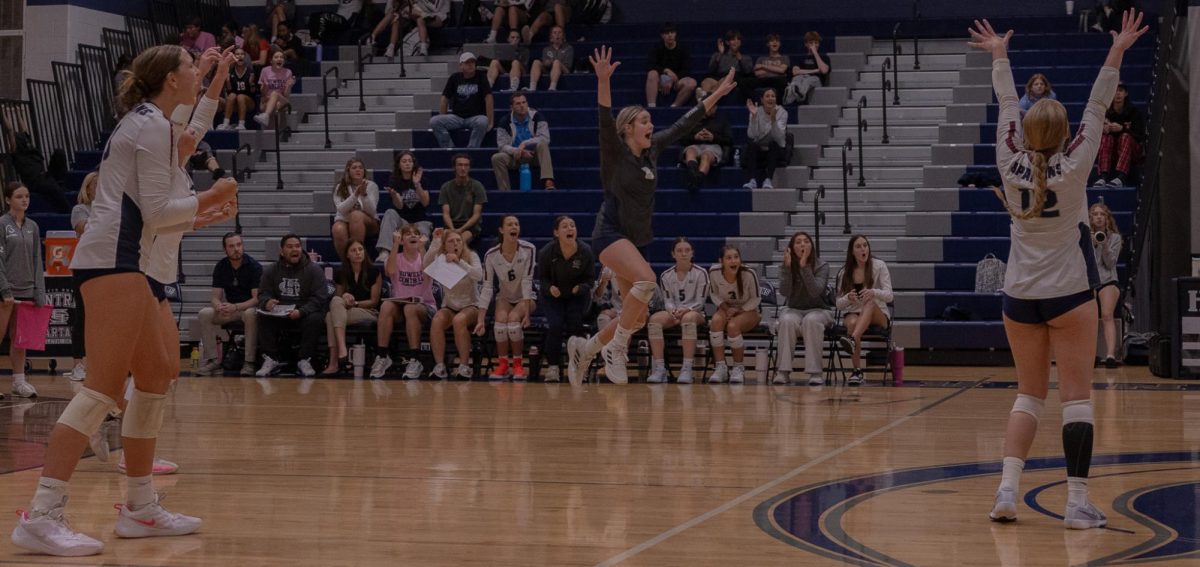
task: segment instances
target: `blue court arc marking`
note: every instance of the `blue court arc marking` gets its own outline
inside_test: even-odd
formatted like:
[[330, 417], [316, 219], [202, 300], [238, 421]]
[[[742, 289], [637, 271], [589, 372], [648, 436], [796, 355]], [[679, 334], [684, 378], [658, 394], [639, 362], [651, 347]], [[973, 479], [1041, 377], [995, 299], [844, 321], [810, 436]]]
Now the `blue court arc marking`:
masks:
[[[841, 518], [854, 506], [869, 499], [892, 491], [948, 481], [1000, 474], [1002, 462], [991, 461], [905, 469], [814, 484], [786, 491], [763, 502], [753, 512], [754, 522], [763, 530], [780, 541], [823, 557], [859, 565], [908, 565], [902, 561], [870, 548], [846, 534], [841, 525]], [[1200, 542], [1193, 536], [1199, 532], [1200, 480], [1140, 489], [1119, 499], [1113, 507], [1151, 529], [1156, 534], [1153, 540], [1105, 559], [1105, 563], [1126, 563], [1200, 556]], [[1200, 451], [1179, 452], [1129, 453], [1093, 456], [1092, 467], [1164, 463], [1182, 463], [1200, 466]], [[1062, 457], [1027, 459], [1025, 470], [1061, 469], [1066, 465]], [[1181, 470], [1196, 470], [1190, 467]]]

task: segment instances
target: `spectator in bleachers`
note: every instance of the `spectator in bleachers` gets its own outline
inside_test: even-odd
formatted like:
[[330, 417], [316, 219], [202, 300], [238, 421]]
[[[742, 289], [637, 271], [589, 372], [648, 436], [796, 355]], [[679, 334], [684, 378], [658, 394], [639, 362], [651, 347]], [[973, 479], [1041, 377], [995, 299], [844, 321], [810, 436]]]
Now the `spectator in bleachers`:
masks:
[[268, 315], [260, 314], [258, 318], [259, 341], [263, 351], [263, 364], [255, 375], [262, 377], [272, 376], [280, 366], [279, 337], [284, 330], [299, 330], [300, 336], [298, 371], [304, 377], [316, 376], [311, 362], [317, 353], [317, 343], [323, 328], [329, 299], [326, 279], [320, 267], [303, 252], [300, 236], [288, 234], [281, 239], [279, 260], [264, 270], [259, 289], [258, 300], [259, 309], [277, 314]]
[[775, 171], [786, 146], [786, 133], [788, 118], [787, 110], [777, 103], [777, 92], [769, 88], [763, 92], [761, 99], [761, 107], [755, 104], [753, 100], [747, 100], [747, 107], [750, 113], [747, 134], [747, 147], [745, 153], [745, 166], [749, 179], [743, 188], [752, 189], [760, 188], [772, 189]]
[[744, 85], [738, 90], [745, 92], [746, 78], [753, 76], [753, 63], [749, 56], [743, 54], [741, 50], [742, 38], [740, 31], [731, 28], [717, 43], [717, 50], [710, 58], [706, 76], [700, 81], [700, 85], [697, 91], [697, 100], [702, 101], [710, 91], [715, 90], [732, 68], [735, 73], [735, 79]]
[[[533, 282], [537, 251], [531, 243], [520, 239], [520, 221], [515, 215], [507, 215], [501, 219], [498, 244], [487, 251], [483, 259], [485, 274], [477, 305], [479, 314], [474, 330], [475, 335], [483, 336], [486, 331], [484, 319], [495, 295], [493, 322], [498, 364], [490, 375], [491, 379], [504, 379], [511, 374], [514, 380], [525, 380], [526, 374], [522, 360], [524, 341], [524, 329], [530, 325], [530, 316], [536, 307]], [[499, 294], [495, 293], [494, 286], [499, 287]]]
[[863, 235], [853, 235], [849, 242], [845, 263], [839, 274], [836, 307], [843, 315], [843, 324], [848, 335], [847, 339], [851, 344], [845, 346], [851, 351], [853, 369], [847, 383], [852, 386], [860, 386], [864, 381], [861, 358], [862, 337], [870, 326], [885, 328], [890, 325], [890, 313], [888, 305], [894, 298], [889, 269], [886, 264], [873, 256], [868, 239]]
[[[379, 232], [382, 236], [393, 235], [401, 226], [414, 225], [427, 240], [432, 236], [432, 223], [428, 220], [426, 209], [430, 201], [430, 194], [422, 185], [423, 171], [420, 167], [416, 157], [411, 151], [405, 150], [396, 154], [393, 171], [387, 188], [393, 207], [384, 213]], [[387, 260], [391, 243], [384, 238], [380, 238], [377, 243], [378, 262], [383, 263]]]
[[196, 374], [210, 375], [218, 371], [220, 365], [217, 361], [217, 335], [223, 325], [238, 321], [244, 324], [245, 355], [240, 374], [247, 377], [255, 372], [254, 365], [257, 353], [257, 314], [259, 287], [262, 281], [263, 269], [260, 263], [244, 252], [244, 243], [241, 235], [231, 232], [225, 234], [222, 239], [225, 257], [216, 263], [212, 272], [211, 306], [201, 309], [198, 314], [198, 324], [201, 335], [201, 365]]
[[[247, 53], [243, 47], [237, 47], [234, 51], [235, 63], [230, 69], [230, 76], [225, 85], [226, 91], [225, 97], [224, 122], [217, 128], [223, 130], [245, 130], [245, 122], [247, 114], [255, 108], [255, 96], [257, 87], [256, 76], [253, 67], [247, 60]], [[237, 114], [237, 121], [233, 120], [235, 109]]]
[[369, 375], [374, 379], [382, 378], [391, 366], [390, 349], [391, 335], [398, 318], [404, 321], [407, 349], [402, 353], [407, 362], [403, 377], [410, 380], [419, 378], [424, 368], [418, 359], [423, 328], [432, 318], [436, 310], [432, 287], [432, 279], [424, 273], [423, 243], [425, 239], [415, 225], [408, 224], [392, 234], [391, 247], [385, 266], [385, 272], [390, 281], [390, 299], [382, 303], [377, 324], [377, 337], [376, 356]]
[[809, 31], [804, 35], [805, 53], [792, 68], [792, 79], [784, 94], [783, 104], [806, 104], [812, 92], [817, 86], [828, 86], [830, 71], [828, 55], [822, 52], [820, 48], [822, 37], [815, 31]]
[[697, 328], [705, 323], [705, 309], [709, 284], [707, 271], [692, 263], [694, 250], [689, 240], [681, 236], [676, 239], [671, 252], [676, 263], [661, 274], [659, 285], [659, 293], [663, 301], [663, 309], [649, 316], [648, 331], [653, 367], [647, 383], [664, 383], [667, 378], [664, 331], [678, 326], [682, 328], [682, 365], [676, 382], [689, 385], [693, 380], [693, 364], [697, 341]]
[[530, 108], [525, 93], [514, 93], [510, 99], [511, 111], [510, 115], [504, 118], [496, 129], [499, 152], [492, 155], [491, 160], [497, 184], [497, 188], [502, 191], [509, 191], [511, 186], [510, 170], [517, 169], [523, 164], [532, 164], [538, 166], [543, 187], [547, 190], [555, 190], [554, 173], [550, 151], [550, 128], [544, 116], [534, 109]]
[[30, 202], [30, 190], [19, 182], [10, 182], [4, 187], [3, 194], [7, 211], [0, 218], [0, 226], [4, 234], [0, 251], [0, 295], [3, 299], [0, 303], [0, 342], [7, 334], [12, 333], [9, 352], [10, 370], [13, 378], [10, 392], [19, 397], [28, 398], [37, 397], [36, 389], [26, 381], [25, 370], [26, 350], [15, 345], [16, 314], [15, 303], [19, 301], [41, 306], [46, 304], [44, 276], [44, 255], [42, 249], [41, 233], [38, 224], [26, 215]]
[[529, 9], [535, 0], [495, 0], [490, 31], [482, 42], [486, 44], [493, 44], [497, 42], [499, 30], [506, 22], [511, 33], [516, 33], [518, 38], [522, 37], [520, 31], [529, 19]]
[[[77, 285], [73, 289], [74, 308], [69, 313], [71, 328], [73, 367], [68, 376], [72, 381], [81, 382], [86, 378], [86, 370], [84, 364], [84, 358], [86, 354], [84, 335], [85, 322], [82, 296]], [[72, 208], [70, 221], [77, 237], [81, 237], [86, 230], [88, 220], [91, 215], [92, 203], [95, 196], [96, 185], [99, 175], [99, 171], [92, 171], [85, 176], [77, 196], [77, 204]]]
[[682, 157], [688, 172], [687, 186], [689, 190], [696, 191], [713, 166], [720, 166], [723, 162], [727, 151], [731, 151], [732, 139], [732, 128], [726, 118], [717, 112], [717, 107], [706, 108], [706, 118], [699, 126], [683, 138], [684, 151]]
[[595, 279], [596, 260], [590, 246], [577, 240], [577, 228], [574, 220], [566, 216], [560, 216], [555, 219], [552, 240], [539, 250], [536, 267], [539, 283], [541, 312], [545, 317], [547, 326], [542, 350], [547, 366], [545, 382], [556, 382], [560, 381], [564, 336], [584, 336], [583, 315], [589, 311], [590, 297]]
[[780, 290], [784, 304], [779, 311], [778, 322], [778, 336], [779, 346], [775, 384], [788, 384], [793, 366], [793, 356], [798, 338], [802, 337], [804, 342], [804, 365], [808, 386], [824, 385], [822, 357], [825, 330], [834, 324], [831, 297], [832, 290], [828, 263], [821, 259], [809, 235], [805, 232], [797, 232], [790, 240], [784, 255], [783, 265], [780, 275]]
[[439, 190], [439, 204], [442, 210], [442, 217], [445, 228], [462, 233], [463, 240], [469, 244], [478, 236], [481, 229], [482, 211], [483, 205], [487, 203], [487, 196], [482, 184], [470, 177], [470, 156], [460, 153], [453, 157], [455, 178], [444, 183]]
[[[745, 351], [742, 334], [755, 328], [761, 320], [760, 306], [761, 298], [758, 277], [752, 269], [742, 265], [739, 248], [725, 244], [722, 248], [720, 263], [710, 269], [708, 274], [710, 299], [717, 308], [709, 321], [710, 341], [713, 350], [714, 370], [709, 383], [743, 383], [745, 371], [743, 363]], [[725, 360], [725, 344], [730, 347], [734, 365], [731, 372]]]
[[1025, 93], [1019, 101], [1019, 105], [1022, 115], [1030, 109], [1035, 103], [1044, 98], [1052, 100], [1057, 100], [1056, 94], [1053, 90], [1051, 84], [1046, 76], [1040, 73], [1035, 73], [1029, 79], [1025, 87]]
[[243, 28], [243, 47], [246, 51], [247, 59], [255, 66], [261, 68], [267, 65], [270, 52], [270, 43], [260, 35], [260, 31], [257, 24], [249, 24]]
[[509, 86], [508, 91], [516, 91], [520, 89], [521, 76], [529, 63], [530, 50], [528, 46], [520, 44], [520, 33], [515, 30], [509, 32], [508, 39], [508, 44], [514, 48], [514, 58], [510, 60], [504, 60], [492, 59], [488, 65], [487, 75], [489, 84], [494, 89], [497, 78], [502, 74], [507, 74], [509, 78]]
[[284, 67], [285, 57], [282, 51], [276, 47], [271, 49], [271, 65], [262, 69], [259, 75], [258, 84], [261, 100], [262, 112], [254, 116], [255, 121], [266, 128], [277, 111], [282, 109], [290, 104], [289, 97], [296, 80], [291, 70]]
[[364, 241], [371, 236], [378, 234], [380, 227], [376, 210], [379, 199], [379, 188], [375, 182], [367, 178], [364, 162], [356, 158], [351, 158], [347, 163], [341, 179], [333, 191], [333, 200], [336, 212], [334, 222], [331, 230], [335, 248], [339, 254], [343, 254], [350, 240]]
[[761, 56], [756, 60], [753, 71], [755, 79], [752, 84], [755, 89], [771, 88], [778, 92], [782, 92], [787, 86], [791, 65], [789, 57], [781, 53], [781, 42], [779, 34], [772, 32], [767, 35], [768, 54]]
[[[36, 144], [24, 117], [12, 111], [0, 112], [0, 131], [4, 136], [4, 146], [10, 150], [9, 158], [18, 178], [21, 178], [24, 187], [49, 202], [57, 213], [68, 213], [72, 208], [58, 179], [46, 167], [47, 161]], [[50, 163], [53, 167], [54, 158], [52, 154]]]
[[1101, 186], [1122, 187], [1129, 176], [1131, 168], [1143, 158], [1143, 145], [1146, 134], [1145, 120], [1143, 115], [1129, 100], [1127, 87], [1122, 82], [1117, 88], [1111, 104], [1105, 115], [1105, 121], [1097, 161], [1099, 177], [1094, 185]]
[[401, 17], [400, 12], [401, 4], [407, 4], [407, 0], [388, 0], [385, 5], [383, 17], [372, 31], [370, 41], [371, 45], [375, 44], [377, 36], [382, 33], [385, 29], [389, 29], [389, 40], [384, 54], [387, 58], [389, 63], [391, 63], [396, 52], [397, 46], [400, 40], [401, 24]]
[[382, 278], [380, 273], [367, 256], [365, 245], [359, 240], [350, 240], [341, 254], [344, 260], [335, 277], [335, 292], [330, 300], [329, 312], [326, 316], [326, 334], [329, 350], [329, 362], [322, 375], [336, 375], [350, 368], [346, 334], [346, 326], [362, 322], [376, 322], [378, 318], [378, 308], [381, 300]]
[[431, 129], [441, 148], [453, 148], [453, 143], [449, 132], [453, 130], [467, 129], [471, 131], [468, 147], [479, 148], [485, 135], [493, 126], [493, 100], [490, 83], [486, 77], [476, 71], [476, 56], [470, 52], [464, 52], [459, 56], [460, 72], [452, 74], [447, 81], [440, 100], [439, 114], [430, 119]]
[[185, 26], [183, 31], [179, 37], [179, 44], [197, 57], [210, 48], [217, 47], [217, 43], [215, 37], [210, 33], [202, 30], [202, 20], [198, 17], [193, 17]]
[[400, 11], [401, 18], [414, 22], [418, 33], [418, 42], [416, 48], [416, 56], [427, 56], [430, 43], [429, 30], [443, 27], [449, 16], [450, 8], [450, 0], [414, 0]]
[[357, 28], [361, 27], [361, 19], [363, 15], [364, 0], [339, 0], [336, 13], [344, 22], [347, 28]]
[[1105, 345], [1105, 355], [1103, 361], [1106, 367], [1115, 368], [1119, 365], [1116, 356], [1116, 349], [1120, 346], [1114, 314], [1121, 294], [1117, 266], [1123, 242], [1120, 232], [1108, 206], [1102, 202], [1098, 202], [1089, 207], [1089, 214], [1093, 251], [1099, 276], [1100, 286], [1096, 291]]
[[558, 82], [563, 75], [573, 72], [574, 60], [574, 47], [566, 43], [564, 28], [556, 25], [550, 31], [550, 43], [543, 48], [541, 59], [533, 60], [530, 74], [529, 91], [536, 91], [544, 70], [549, 70], [549, 83], [548, 90], [553, 91], [557, 90]]
[[[270, 20], [271, 30], [276, 31], [281, 23], [290, 25], [294, 20], [296, 6], [294, 0], [266, 0], [266, 9], [269, 20]], [[274, 43], [278, 36], [272, 36], [272, 43]]]
[[648, 69], [645, 90], [647, 107], [654, 108], [660, 95], [667, 96], [674, 90], [677, 94], [671, 106], [676, 107], [684, 105], [696, 88], [696, 80], [690, 77], [690, 54], [686, 47], [678, 43], [676, 26], [668, 22], [660, 30], [661, 41], [654, 46], [648, 57]]
[[[542, 0], [540, 11], [534, 18], [531, 24], [522, 28], [522, 35], [525, 43], [531, 43], [543, 27], [551, 24], [565, 31], [565, 26], [569, 23], [572, 11], [568, 0]], [[550, 37], [553, 41], [553, 29]]]
[[244, 48], [245, 39], [238, 34], [239, 29], [236, 23], [232, 22], [227, 22], [221, 26], [221, 37], [217, 39], [218, 46], [224, 49], [230, 46], [234, 46], [238, 48]]
[[472, 368], [470, 363], [471, 333], [483, 312], [477, 308], [478, 298], [478, 285], [483, 279], [483, 270], [478, 255], [467, 247], [462, 232], [440, 228], [434, 231], [429, 250], [425, 253], [424, 265], [427, 269], [436, 262], [441, 261], [466, 271], [466, 275], [451, 287], [438, 282], [442, 297], [441, 306], [431, 321], [430, 344], [435, 364], [430, 377], [441, 379], [448, 378], [445, 353], [446, 345], [446, 331], [452, 329], [459, 364], [452, 377], [465, 380], [472, 379]]
[[290, 24], [281, 21], [276, 28], [276, 35], [272, 43], [272, 46], [282, 51], [287, 61], [293, 61], [302, 59], [303, 45], [298, 37], [292, 33]]
[[224, 177], [226, 172], [219, 164], [210, 145], [207, 142], [201, 141], [196, 144], [196, 149], [186, 163], [186, 170], [190, 173], [197, 170], [208, 171], [211, 175], [214, 181]]

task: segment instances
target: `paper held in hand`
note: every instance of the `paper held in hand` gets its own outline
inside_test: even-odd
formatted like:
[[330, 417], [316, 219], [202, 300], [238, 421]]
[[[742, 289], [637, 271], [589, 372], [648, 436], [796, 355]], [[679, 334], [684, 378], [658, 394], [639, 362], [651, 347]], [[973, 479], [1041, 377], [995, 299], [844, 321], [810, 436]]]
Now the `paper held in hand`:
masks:
[[256, 313], [263, 315], [275, 317], [288, 317], [289, 313], [295, 309], [295, 305], [285, 304], [278, 304], [271, 310], [258, 309]]
[[447, 288], [452, 288], [464, 278], [467, 274], [466, 269], [459, 265], [446, 262], [444, 255], [438, 255], [432, 264], [425, 268], [424, 272], [440, 284]]

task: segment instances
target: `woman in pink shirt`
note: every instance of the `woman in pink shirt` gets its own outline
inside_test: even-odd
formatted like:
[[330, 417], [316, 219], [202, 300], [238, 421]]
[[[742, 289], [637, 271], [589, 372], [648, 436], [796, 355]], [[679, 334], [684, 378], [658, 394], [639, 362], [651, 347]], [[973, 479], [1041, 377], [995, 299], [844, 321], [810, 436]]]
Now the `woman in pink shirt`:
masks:
[[267, 128], [271, 117], [275, 111], [280, 109], [289, 104], [288, 98], [295, 83], [295, 77], [291, 70], [284, 67], [285, 57], [282, 51], [277, 48], [272, 48], [270, 59], [271, 65], [261, 70], [259, 77], [259, 84], [263, 111], [253, 117], [262, 127]]
[[382, 303], [377, 326], [377, 344], [376, 357], [369, 376], [374, 379], [382, 378], [392, 364], [389, 348], [392, 333], [396, 320], [401, 317], [404, 321], [408, 348], [403, 353], [408, 360], [404, 375], [404, 379], [417, 379], [424, 369], [417, 358], [423, 326], [429, 323], [435, 311], [432, 283], [432, 279], [424, 273], [424, 238], [415, 225], [406, 225], [393, 234], [391, 250], [384, 269], [391, 283], [391, 299]]

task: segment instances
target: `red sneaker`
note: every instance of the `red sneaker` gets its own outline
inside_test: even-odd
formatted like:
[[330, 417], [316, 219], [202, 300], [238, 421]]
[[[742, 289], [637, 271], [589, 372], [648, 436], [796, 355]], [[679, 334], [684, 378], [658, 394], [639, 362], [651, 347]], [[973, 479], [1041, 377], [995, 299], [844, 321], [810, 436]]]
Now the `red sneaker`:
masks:
[[514, 358], [512, 369], [512, 378], [515, 380], [524, 380], [528, 377], [526, 371], [523, 367], [521, 358]]
[[490, 379], [497, 380], [503, 380], [507, 378], [509, 374], [509, 366], [507, 358], [501, 358], [490, 376]]

